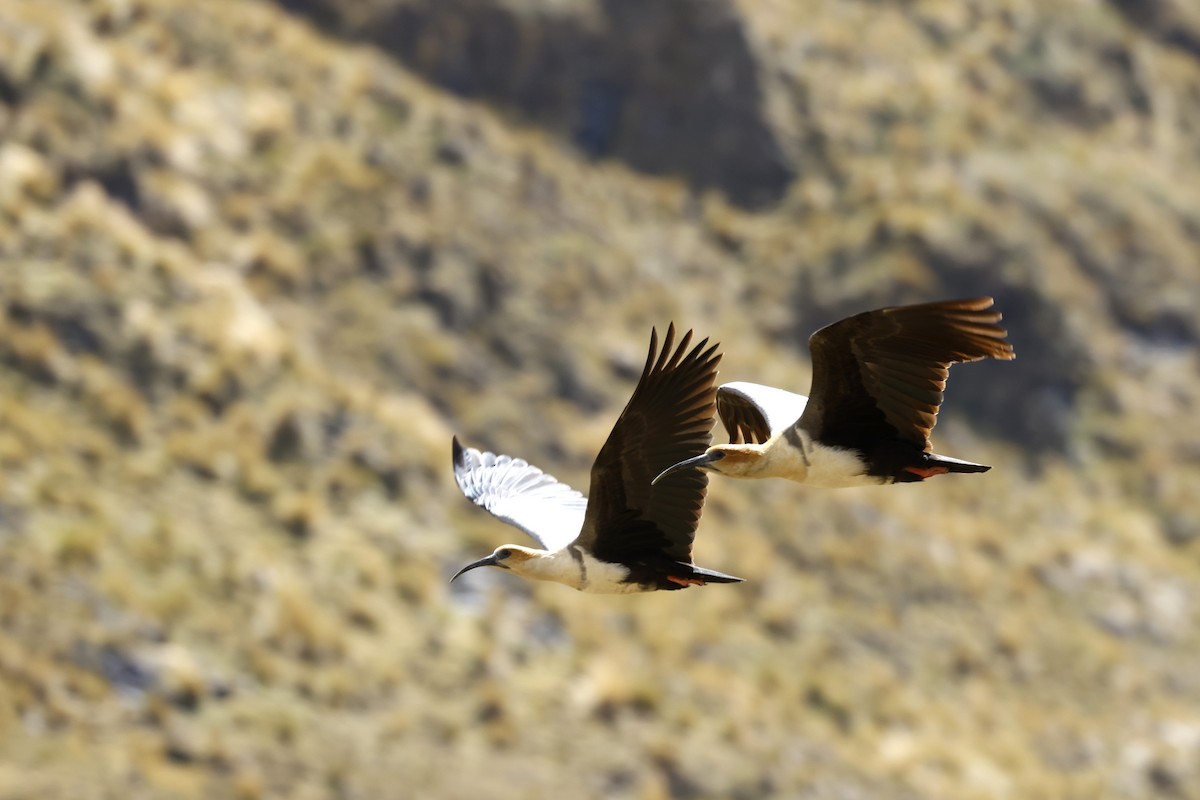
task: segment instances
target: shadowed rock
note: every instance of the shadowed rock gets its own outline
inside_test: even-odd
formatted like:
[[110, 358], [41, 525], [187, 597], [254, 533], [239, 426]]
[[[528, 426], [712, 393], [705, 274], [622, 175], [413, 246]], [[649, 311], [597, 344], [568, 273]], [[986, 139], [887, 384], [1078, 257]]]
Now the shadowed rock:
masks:
[[757, 66], [737, 13], [722, 0], [672, 0], [651, 4], [633, 0], [600, 0], [593, 14], [540, 13], [520, 10], [495, 0], [386, 0], [357, 15], [336, 0], [279, 0], [280, 4], [339, 35], [376, 44], [431, 81], [459, 95], [495, 102], [565, 137], [590, 156], [618, 158], [645, 173], [681, 176], [697, 189], [717, 188], [742, 207], [762, 207], [779, 200], [794, 175], [765, 119]]

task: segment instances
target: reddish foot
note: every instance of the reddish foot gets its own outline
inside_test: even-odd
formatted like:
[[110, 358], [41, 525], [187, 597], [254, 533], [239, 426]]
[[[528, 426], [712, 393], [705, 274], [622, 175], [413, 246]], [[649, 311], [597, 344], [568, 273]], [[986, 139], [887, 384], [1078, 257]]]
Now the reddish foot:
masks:
[[705, 585], [705, 581], [695, 578], [684, 578], [672, 576], [667, 576], [667, 579], [682, 586]]
[[928, 468], [914, 467], [910, 466], [903, 469], [917, 475], [923, 479], [927, 479], [939, 475], [949, 473], [949, 468], [942, 466]]

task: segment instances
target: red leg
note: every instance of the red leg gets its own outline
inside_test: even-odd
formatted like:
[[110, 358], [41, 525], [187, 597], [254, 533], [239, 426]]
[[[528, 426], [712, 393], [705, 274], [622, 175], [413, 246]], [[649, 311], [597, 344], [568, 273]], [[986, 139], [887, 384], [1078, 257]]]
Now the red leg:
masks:
[[666, 579], [685, 587], [696, 585], [705, 585], [705, 581], [693, 577], [683, 578], [669, 575]]
[[927, 479], [939, 475], [949, 473], [949, 468], [942, 466], [927, 468], [909, 466], [904, 468], [904, 470], [919, 476], [923, 479]]

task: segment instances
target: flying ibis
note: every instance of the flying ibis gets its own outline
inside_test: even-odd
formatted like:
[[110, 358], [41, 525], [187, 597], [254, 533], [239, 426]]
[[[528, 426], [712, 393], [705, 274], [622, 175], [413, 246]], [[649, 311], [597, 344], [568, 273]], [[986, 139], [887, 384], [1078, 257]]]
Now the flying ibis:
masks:
[[707, 489], [707, 475], [698, 471], [682, 472], [651, 485], [652, 478], [669, 465], [705, 453], [715, 420], [715, 375], [720, 356], [706, 338], [689, 350], [693, 332], [689, 331], [673, 350], [675, 332], [672, 324], [659, 351], [654, 331], [642, 376], [591, 468], [590, 499], [524, 460], [463, 447], [455, 436], [452, 448], [455, 479], [465, 496], [500, 519], [525, 531], [539, 544], [538, 548], [508, 544], [459, 570], [451, 580], [479, 567], [497, 567], [527, 578], [560, 582], [584, 592], [623, 593], [681, 589], [695, 584], [740, 582], [739, 578], [698, 567], [692, 563], [692, 545]]
[[1015, 357], [990, 296], [878, 309], [857, 314], [816, 331], [809, 339], [813, 373], [809, 397], [745, 381], [719, 386], [716, 405], [731, 442], [670, 466], [654, 479], [661, 482], [694, 468], [737, 478], [785, 478], [807, 485], [830, 488], [921, 481], [940, 474], [985, 472], [991, 467], [932, 453], [930, 438], [942, 400], [950, 365], [987, 358], [1010, 360]]

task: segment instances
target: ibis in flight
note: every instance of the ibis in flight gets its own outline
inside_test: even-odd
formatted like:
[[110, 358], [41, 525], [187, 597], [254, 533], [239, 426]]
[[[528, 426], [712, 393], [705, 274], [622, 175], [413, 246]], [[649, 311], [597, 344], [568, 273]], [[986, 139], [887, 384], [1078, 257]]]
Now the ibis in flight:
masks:
[[692, 563], [692, 545], [707, 489], [707, 475], [691, 469], [652, 484], [653, 477], [670, 465], [705, 453], [715, 420], [715, 378], [720, 355], [706, 338], [689, 350], [693, 332], [689, 331], [674, 349], [675, 330], [671, 324], [660, 351], [653, 330], [646, 362], [638, 384], [591, 468], [589, 499], [524, 460], [463, 447], [455, 436], [452, 449], [455, 478], [465, 496], [498, 518], [527, 532], [541, 547], [508, 544], [457, 571], [452, 580], [471, 570], [487, 566], [506, 570], [527, 578], [559, 582], [584, 592], [625, 593], [679, 589], [694, 585], [740, 582], [739, 578], [698, 567]]
[[657, 476], [655, 482], [672, 479], [681, 472], [701, 470], [747, 479], [781, 477], [812, 486], [829, 488], [921, 481], [940, 474], [985, 472], [991, 467], [932, 453], [930, 438], [942, 400], [950, 365], [987, 358], [1010, 360], [1015, 356], [990, 296], [878, 309], [857, 314], [817, 330], [809, 339], [813, 377], [809, 397], [745, 381], [723, 384], [717, 391], [717, 408], [731, 444], [711, 446], [705, 453], [675, 463]]

